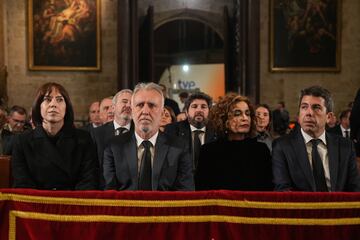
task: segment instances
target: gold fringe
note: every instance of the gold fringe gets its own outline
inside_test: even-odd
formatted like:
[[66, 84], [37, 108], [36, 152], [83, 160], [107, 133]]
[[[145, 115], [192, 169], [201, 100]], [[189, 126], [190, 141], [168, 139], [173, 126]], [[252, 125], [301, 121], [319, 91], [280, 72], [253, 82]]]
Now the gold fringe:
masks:
[[9, 200], [17, 202], [22, 202], [46, 204], [74, 205], [87, 206], [107, 206], [130, 207], [155, 207], [159, 208], [174, 207], [191, 207], [214, 206], [264, 209], [360, 209], [360, 201], [338, 202], [265, 202], [259, 201], [237, 200], [215, 199], [184, 200], [134, 200], [130, 199], [126, 200], [104, 199], [78, 198], [50, 197], [36, 196], [4, 193], [0, 193], [0, 200]]

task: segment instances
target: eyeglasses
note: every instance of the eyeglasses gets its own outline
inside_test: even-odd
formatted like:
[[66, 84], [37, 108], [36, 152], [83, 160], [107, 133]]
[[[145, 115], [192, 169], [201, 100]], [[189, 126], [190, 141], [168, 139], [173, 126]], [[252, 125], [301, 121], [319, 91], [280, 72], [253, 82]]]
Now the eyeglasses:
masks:
[[21, 120], [13, 119], [12, 117], [12, 121], [13, 121], [17, 124], [19, 125], [23, 125], [27, 122], [25, 120]]

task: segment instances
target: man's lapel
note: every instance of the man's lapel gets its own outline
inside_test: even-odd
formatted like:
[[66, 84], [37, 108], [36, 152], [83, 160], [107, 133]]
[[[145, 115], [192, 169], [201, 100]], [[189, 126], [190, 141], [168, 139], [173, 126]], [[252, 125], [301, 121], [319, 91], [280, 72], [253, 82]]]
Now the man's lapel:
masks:
[[328, 153], [329, 165], [330, 178], [331, 186], [331, 191], [336, 191], [336, 187], [338, 172], [339, 165], [339, 161], [338, 156], [339, 156], [338, 139], [334, 137], [333, 137], [329, 134], [326, 133], [327, 149]]
[[160, 131], [155, 145], [155, 152], [153, 161], [152, 182], [153, 186], [152, 190], [157, 190], [158, 188], [159, 181], [161, 170], [165, 160], [169, 147], [167, 143], [167, 139], [165, 135], [162, 133]]
[[294, 151], [295, 155], [293, 159], [297, 159], [299, 163], [306, 180], [309, 184], [314, 192], [315, 190], [315, 184], [312, 172], [307, 153], [305, 143], [300, 130], [295, 133], [291, 139], [292, 148]]

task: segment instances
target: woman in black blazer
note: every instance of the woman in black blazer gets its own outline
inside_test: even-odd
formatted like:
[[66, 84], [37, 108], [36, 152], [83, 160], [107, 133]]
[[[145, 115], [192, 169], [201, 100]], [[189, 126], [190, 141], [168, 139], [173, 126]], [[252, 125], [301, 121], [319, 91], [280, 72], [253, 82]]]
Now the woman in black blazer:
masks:
[[74, 128], [74, 117], [73, 108], [68, 94], [64, 87], [56, 83], [47, 83], [39, 88], [32, 109], [32, 119], [36, 127], [16, 137], [14, 144], [12, 156], [12, 163], [13, 183], [14, 187], [19, 188], [49, 189], [58, 190], [84, 190], [97, 189], [98, 185], [98, 170], [95, 147], [88, 132]]
[[220, 99], [216, 105], [212, 107], [209, 118], [219, 137], [217, 141], [203, 145], [201, 149], [198, 166], [195, 176], [195, 184], [196, 190], [206, 190], [221, 189], [251, 191], [264, 191], [273, 190], [272, 178], [271, 157], [269, 149], [264, 143], [258, 142], [255, 137], [255, 113], [249, 101], [246, 97], [235, 94], [228, 94]]

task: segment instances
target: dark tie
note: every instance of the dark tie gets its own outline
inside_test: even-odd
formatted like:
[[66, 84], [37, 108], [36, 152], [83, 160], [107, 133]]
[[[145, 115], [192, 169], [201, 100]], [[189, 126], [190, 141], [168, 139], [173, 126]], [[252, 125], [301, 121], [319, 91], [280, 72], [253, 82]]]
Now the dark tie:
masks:
[[116, 129], [115, 132], [115, 136], [117, 136], [121, 134], [126, 132], [127, 130], [127, 128], [121, 127], [120, 127]]
[[328, 190], [326, 183], [322, 161], [319, 154], [317, 147], [318, 145], [321, 141], [320, 139], [313, 139], [311, 140], [312, 146], [312, 164], [314, 180], [315, 180], [316, 191], [321, 192], [327, 192]]
[[345, 138], [349, 138], [350, 137], [349, 134], [349, 130], [345, 130], [344, 133], [345, 131]]
[[201, 144], [200, 135], [200, 134], [204, 132], [201, 130], [195, 130], [194, 133], [194, 141], [193, 158], [193, 164], [195, 170], [197, 166], [200, 153]]
[[150, 141], [145, 140], [145, 141], [142, 142], [143, 148], [144, 146], [144, 151], [141, 162], [139, 178], [139, 190], [152, 190], [152, 174], [151, 159], [151, 155], [150, 148], [152, 145]]

